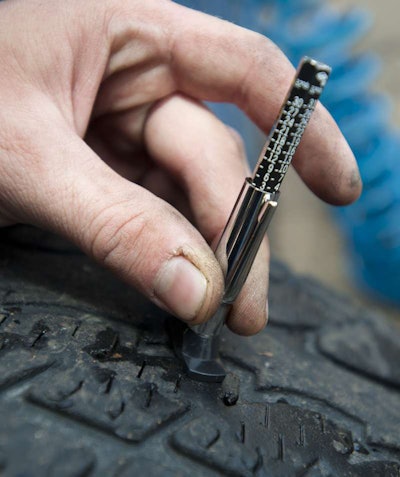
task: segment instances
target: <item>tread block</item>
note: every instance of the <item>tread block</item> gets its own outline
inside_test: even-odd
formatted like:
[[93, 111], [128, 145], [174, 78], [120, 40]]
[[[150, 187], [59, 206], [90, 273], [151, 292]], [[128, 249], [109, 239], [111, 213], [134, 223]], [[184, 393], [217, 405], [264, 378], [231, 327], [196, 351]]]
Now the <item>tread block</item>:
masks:
[[[399, 477], [400, 473], [400, 468], [398, 464], [394, 462], [378, 461], [371, 461], [367, 463], [353, 465], [348, 473], [344, 474], [347, 477]], [[313, 466], [307, 469], [305, 473], [299, 474], [303, 477], [336, 477], [335, 469], [324, 462], [317, 461]]]
[[7, 337], [9, 343], [18, 342], [21, 346], [50, 353], [55, 353], [63, 350], [68, 344], [72, 337], [74, 330], [79, 322], [76, 317], [76, 311], [70, 308], [56, 307], [49, 307], [41, 310], [39, 306], [32, 307], [28, 306], [19, 307], [15, 306], [12, 307], [3, 306], [2, 311], [6, 316], [2, 324], [0, 318], [0, 336]]
[[379, 461], [375, 462], [371, 462], [359, 464], [354, 466], [355, 476], [358, 477], [370, 476], [399, 477], [400, 475], [400, 465], [395, 462], [382, 462]]
[[225, 474], [237, 476], [263, 476], [286, 477], [290, 475], [315, 475], [359, 477], [375, 477], [382, 474], [374, 472], [386, 469], [396, 471], [398, 464], [384, 461], [378, 461], [364, 465], [352, 465], [351, 459], [357, 455], [350, 431], [341, 428], [320, 414], [283, 403], [267, 404], [244, 404], [229, 408], [230, 417], [229, 422], [213, 415], [206, 414], [183, 425], [173, 436], [171, 442], [173, 447], [184, 454]]
[[347, 297], [341, 297], [313, 279], [306, 277], [292, 278], [283, 282], [274, 280], [273, 275], [270, 282], [269, 301], [269, 324], [288, 328], [311, 329], [318, 328], [327, 323], [347, 321], [353, 317], [358, 311]]
[[35, 351], [21, 348], [12, 349], [8, 350], [5, 348], [8, 344], [8, 338], [3, 335], [0, 338], [3, 347], [0, 351], [0, 365], [1, 369], [0, 378], [0, 390], [4, 390], [10, 386], [16, 384], [43, 372], [49, 368], [54, 362], [54, 358], [47, 356], [38, 355]]
[[232, 433], [228, 425], [222, 420], [211, 414], [207, 414], [193, 420], [184, 426], [174, 434], [171, 442], [173, 447], [184, 454], [189, 456], [218, 470], [234, 476], [252, 476], [258, 461], [258, 456], [257, 452], [244, 446]]
[[400, 369], [399, 365], [400, 349], [400, 330], [383, 323], [379, 323], [375, 320], [371, 320], [370, 326], [366, 327], [365, 322], [357, 322], [349, 323], [336, 327], [330, 327], [320, 331], [318, 345], [321, 352], [343, 366], [348, 367], [379, 381], [400, 389]]
[[126, 403], [126, 408], [123, 415], [118, 419], [116, 431], [116, 435], [122, 438], [130, 441], [139, 442], [166, 424], [175, 420], [189, 409], [189, 405], [176, 401], [174, 402], [159, 393], [155, 384], [151, 383], [145, 383], [136, 387], [132, 391], [132, 399]]
[[81, 364], [72, 370], [56, 374], [50, 382], [46, 381], [34, 386], [29, 393], [28, 398], [33, 402], [64, 415], [105, 431], [131, 442], [140, 442], [170, 422], [174, 421], [188, 410], [189, 406], [181, 400], [173, 400], [160, 393], [157, 386], [151, 382], [143, 382], [134, 383], [128, 380], [120, 379], [115, 371], [103, 367], [87, 368]]
[[337, 366], [330, 360], [319, 355], [317, 350], [305, 351], [303, 337], [297, 335], [291, 337], [279, 330], [269, 330], [269, 332], [251, 338], [244, 344], [239, 337], [232, 335], [222, 342], [222, 355], [238, 365], [255, 373], [258, 390], [272, 393], [276, 396], [291, 396], [300, 397], [305, 400], [317, 400], [324, 406], [343, 414], [343, 421], [354, 416], [357, 423], [368, 423], [368, 441], [394, 448], [398, 447], [400, 404], [400, 397], [398, 392], [383, 387], [372, 381], [366, 380], [363, 375], [357, 374]]
[[47, 473], [47, 477], [89, 477], [94, 469], [96, 462], [95, 454], [88, 448], [83, 449], [68, 449], [59, 454], [55, 460], [50, 465]]
[[[7, 294], [2, 301], [4, 305], [13, 304], [23, 305], [28, 304], [49, 304], [62, 307], [63, 306], [75, 307], [78, 315], [79, 310], [93, 313], [128, 322], [132, 324], [145, 323], [149, 316], [164, 316], [166, 315], [131, 287], [125, 285], [108, 271], [99, 266], [82, 254], [68, 253], [35, 253], [35, 249], [20, 247], [15, 245], [13, 240], [7, 240], [8, 231], [3, 229], [0, 232], [0, 262], [6, 260], [12, 265], [0, 269], [0, 286], [6, 287]], [[49, 246], [53, 239], [57, 241], [56, 237], [48, 233]], [[19, 235], [16, 227], [15, 234]]]
[[161, 360], [168, 362], [176, 358], [169, 345], [169, 341], [164, 329], [164, 321], [155, 322], [154, 330], [143, 327], [133, 328], [121, 323], [104, 328], [104, 323], [96, 319], [91, 320], [85, 319], [82, 323], [79, 333], [84, 333], [84, 342], [89, 343], [83, 349], [91, 356], [95, 359], [101, 362], [114, 361], [130, 361], [141, 364], [144, 360], [161, 362]]
[[0, 462], [5, 455], [5, 458], [0, 465], [2, 477], [18, 477], [22, 476], [31, 477], [91, 477], [98, 463], [95, 453], [88, 443], [83, 441], [80, 435], [74, 442], [54, 430], [58, 428], [49, 428], [47, 420], [42, 418], [36, 414], [37, 418], [32, 422], [26, 419], [23, 406], [14, 399], [11, 403], [0, 406]]
[[161, 462], [155, 461], [156, 457], [151, 459], [140, 457], [136, 459], [131, 459], [122, 465], [112, 476], [115, 477], [131, 477], [145, 475], [148, 477], [189, 477], [194, 475], [191, 472], [185, 471], [178, 467], [174, 468], [167, 466]]

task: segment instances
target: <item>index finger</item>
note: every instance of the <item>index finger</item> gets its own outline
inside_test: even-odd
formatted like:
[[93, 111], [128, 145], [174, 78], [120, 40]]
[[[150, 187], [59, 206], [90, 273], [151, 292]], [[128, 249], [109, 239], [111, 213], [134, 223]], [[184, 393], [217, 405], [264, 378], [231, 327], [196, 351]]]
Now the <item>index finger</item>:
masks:
[[[171, 63], [178, 88], [187, 94], [203, 100], [232, 102], [238, 105], [264, 132], [268, 133], [279, 110], [294, 75], [294, 68], [280, 49], [266, 37], [221, 20], [171, 3], [170, 8], [175, 10], [171, 47]], [[326, 201], [337, 204], [343, 204], [351, 202], [357, 198], [361, 191], [361, 183], [356, 162], [351, 150], [332, 117], [320, 103], [310, 122], [293, 163], [296, 169], [309, 187], [319, 196]]]

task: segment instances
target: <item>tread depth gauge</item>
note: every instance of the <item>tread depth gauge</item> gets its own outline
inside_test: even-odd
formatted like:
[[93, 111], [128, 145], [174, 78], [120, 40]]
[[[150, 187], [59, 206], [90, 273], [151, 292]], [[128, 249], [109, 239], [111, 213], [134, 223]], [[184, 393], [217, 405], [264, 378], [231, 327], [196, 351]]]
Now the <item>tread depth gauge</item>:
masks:
[[214, 316], [206, 323], [185, 328], [177, 349], [182, 356], [189, 374], [195, 379], [212, 382], [221, 382], [226, 374], [219, 359], [219, 336], [231, 307], [238, 295], [248, 275], [268, 226], [277, 207], [281, 185], [307, 125], [328, 79], [331, 70], [328, 66], [306, 56], [301, 61], [291, 87], [264, 147], [252, 178], [246, 179], [230, 217], [218, 244], [215, 254], [225, 275], [225, 288], [222, 302]]

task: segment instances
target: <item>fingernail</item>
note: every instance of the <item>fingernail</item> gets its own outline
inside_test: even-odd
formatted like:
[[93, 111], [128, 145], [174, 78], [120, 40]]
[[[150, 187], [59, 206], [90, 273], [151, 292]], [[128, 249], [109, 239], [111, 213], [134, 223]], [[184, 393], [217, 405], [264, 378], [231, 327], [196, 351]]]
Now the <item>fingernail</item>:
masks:
[[174, 257], [168, 261], [160, 271], [155, 283], [155, 294], [174, 314], [183, 319], [189, 321], [194, 319], [201, 308], [206, 297], [207, 287], [207, 281], [204, 275], [193, 264], [183, 257]]

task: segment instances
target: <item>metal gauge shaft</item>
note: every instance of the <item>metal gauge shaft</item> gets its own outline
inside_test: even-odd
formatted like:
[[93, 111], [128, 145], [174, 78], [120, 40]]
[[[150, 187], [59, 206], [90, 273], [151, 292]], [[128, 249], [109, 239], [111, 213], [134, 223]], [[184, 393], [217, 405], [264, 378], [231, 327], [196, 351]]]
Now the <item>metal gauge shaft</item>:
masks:
[[253, 185], [263, 191], [272, 193], [279, 191], [282, 182], [306, 127], [313, 112], [331, 71], [330, 67], [305, 56], [300, 64], [289, 92], [264, 148], [256, 168], [253, 180]]
[[262, 152], [253, 176], [246, 179], [215, 251], [216, 258], [219, 262], [225, 278], [225, 286], [223, 298], [217, 311], [207, 323], [188, 327], [183, 334], [180, 351], [189, 374], [196, 379], [215, 382], [221, 381], [225, 376], [225, 371], [218, 358], [219, 335], [232, 305], [238, 296], [246, 280], [277, 206], [282, 182], [331, 71], [329, 67], [307, 57], [301, 61], [294, 80]]

